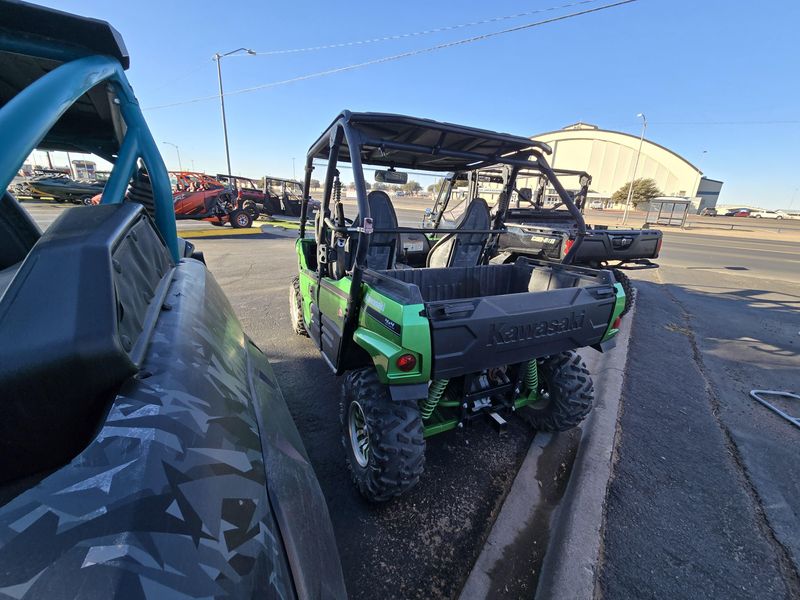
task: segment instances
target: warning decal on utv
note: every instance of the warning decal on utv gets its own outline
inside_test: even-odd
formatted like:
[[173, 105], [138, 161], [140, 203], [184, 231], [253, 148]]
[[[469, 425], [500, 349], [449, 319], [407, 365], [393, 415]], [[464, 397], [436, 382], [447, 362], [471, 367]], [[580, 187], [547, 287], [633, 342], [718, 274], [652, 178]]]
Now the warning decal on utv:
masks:
[[504, 323], [491, 323], [487, 347], [523, 342], [577, 330], [583, 328], [585, 316], [585, 310], [578, 313], [573, 311], [570, 316], [559, 319], [536, 321], [528, 323], [508, 325]]
[[366, 313], [382, 325], [388, 329], [393, 333], [399, 336], [402, 330], [401, 325], [382, 315], [378, 311], [371, 307], [367, 307]]

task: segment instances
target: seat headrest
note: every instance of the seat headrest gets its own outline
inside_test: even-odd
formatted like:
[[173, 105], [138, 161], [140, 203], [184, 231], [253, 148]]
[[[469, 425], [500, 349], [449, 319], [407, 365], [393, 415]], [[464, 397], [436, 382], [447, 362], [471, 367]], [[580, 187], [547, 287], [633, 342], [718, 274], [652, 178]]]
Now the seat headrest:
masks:
[[387, 193], [379, 190], [374, 190], [369, 193], [367, 197], [371, 217], [373, 221], [373, 226], [377, 228], [397, 228], [397, 217], [390, 198]]

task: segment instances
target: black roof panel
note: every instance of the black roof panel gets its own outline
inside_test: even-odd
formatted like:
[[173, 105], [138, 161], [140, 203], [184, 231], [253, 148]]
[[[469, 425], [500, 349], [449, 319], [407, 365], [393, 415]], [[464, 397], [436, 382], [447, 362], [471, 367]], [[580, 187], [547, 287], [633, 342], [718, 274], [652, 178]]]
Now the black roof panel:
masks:
[[[357, 114], [344, 110], [311, 148], [309, 152], [314, 158], [327, 158], [329, 151], [329, 136], [336, 124], [342, 122], [362, 135], [361, 161], [365, 164], [446, 172], [474, 168], [477, 163], [495, 163], [505, 155], [519, 153], [519, 158], [525, 158], [536, 150], [549, 152], [549, 146], [524, 137], [427, 119], [395, 114], [366, 112]], [[338, 160], [351, 163], [350, 150], [345, 141], [340, 150]]]

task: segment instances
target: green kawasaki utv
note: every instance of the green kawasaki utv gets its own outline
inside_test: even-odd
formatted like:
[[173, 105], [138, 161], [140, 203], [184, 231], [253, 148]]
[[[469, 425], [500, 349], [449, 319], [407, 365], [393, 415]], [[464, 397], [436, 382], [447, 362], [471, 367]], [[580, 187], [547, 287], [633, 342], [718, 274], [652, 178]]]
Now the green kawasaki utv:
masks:
[[[504, 229], [504, 220], [518, 171], [536, 165], [570, 208], [575, 206], [544, 159], [549, 147], [527, 138], [400, 115], [342, 112], [308, 151], [304, 189], [308, 190], [315, 159], [327, 161], [323, 198], [312, 236], [304, 227], [309, 198], [304, 198], [297, 250], [299, 273], [290, 286], [290, 312], [295, 333], [310, 336], [336, 375], [346, 374], [341, 401], [341, 418], [348, 463], [359, 491], [370, 501], [386, 501], [415, 486], [424, 468], [425, 437], [463, 427], [475, 418], [489, 418], [502, 427], [510, 414], [524, 406], [536, 428], [558, 432], [574, 427], [590, 412], [594, 388], [584, 362], [573, 349], [586, 346], [602, 350], [616, 333], [626, 296], [609, 271], [587, 269], [566, 264], [556, 264], [521, 258], [512, 264], [490, 264], [488, 258]], [[391, 199], [384, 190], [367, 191], [364, 165], [375, 165], [375, 187], [406, 183], [409, 169], [439, 175], [448, 172], [473, 170], [494, 164], [508, 165], [503, 196], [491, 213], [485, 200], [474, 197], [453, 229], [431, 237], [421, 228], [400, 227]], [[339, 169], [351, 169], [357, 196], [357, 214], [346, 218]]]

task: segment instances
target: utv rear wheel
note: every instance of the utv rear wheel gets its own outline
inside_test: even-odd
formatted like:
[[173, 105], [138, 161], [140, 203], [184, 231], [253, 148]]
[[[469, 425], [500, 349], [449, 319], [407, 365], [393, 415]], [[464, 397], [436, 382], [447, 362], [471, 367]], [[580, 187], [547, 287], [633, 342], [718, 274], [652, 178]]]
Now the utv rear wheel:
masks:
[[526, 417], [533, 427], [542, 431], [566, 431], [578, 425], [591, 411], [594, 394], [593, 383], [588, 370], [580, 355], [573, 351], [568, 351], [545, 358], [539, 365], [539, 384], [541, 399], [526, 411]]
[[235, 210], [230, 215], [230, 221], [233, 228], [247, 228], [251, 227], [253, 220], [251, 215], [245, 210]]
[[620, 316], [627, 314], [634, 304], [634, 298], [635, 290], [629, 278], [622, 270], [616, 268], [611, 270], [617, 282], [622, 285], [625, 295], [625, 306]]
[[303, 315], [302, 298], [300, 287], [299, 277], [295, 277], [292, 282], [289, 288], [289, 303], [291, 323], [293, 329], [296, 334], [308, 337], [308, 335]]
[[414, 400], [394, 400], [390, 397], [388, 387], [379, 381], [377, 373], [373, 367], [351, 371], [345, 378], [340, 409], [340, 418], [343, 429], [343, 443], [346, 452], [348, 466], [356, 486], [366, 499], [373, 502], [385, 502], [411, 489], [418, 481], [424, 469], [424, 455], [425, 445], [419, 408]]
[[92, 197], [87, 197], [89, 196], [82, 198], [80, 202], [84, 205], [87, 206], [93, 205], [92, 204]]

